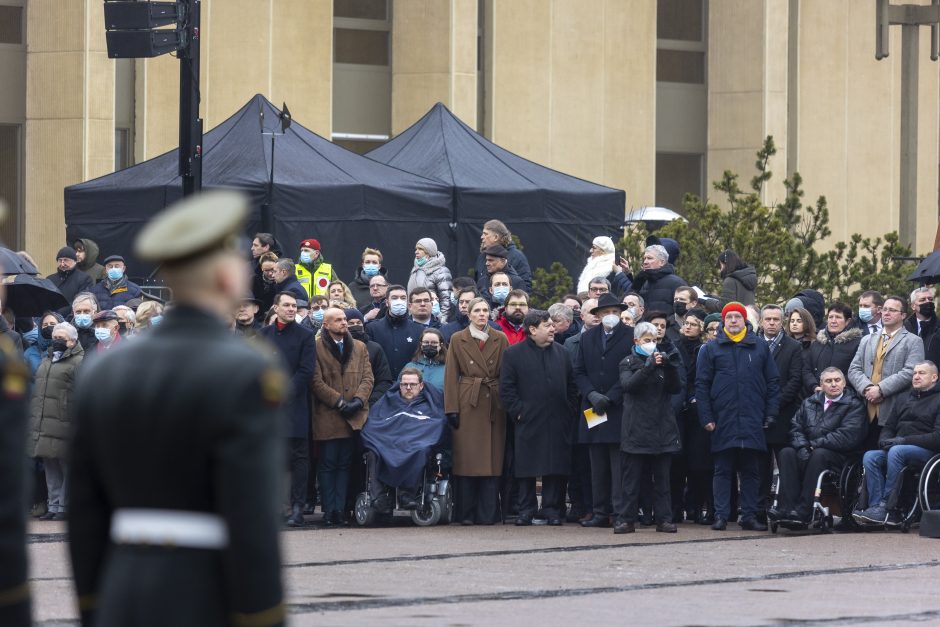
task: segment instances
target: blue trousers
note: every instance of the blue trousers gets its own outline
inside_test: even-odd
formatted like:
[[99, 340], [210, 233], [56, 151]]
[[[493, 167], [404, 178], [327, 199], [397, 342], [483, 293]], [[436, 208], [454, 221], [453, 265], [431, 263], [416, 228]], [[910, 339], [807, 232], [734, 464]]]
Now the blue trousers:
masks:
[[713, 453], [714, 469], [713, 487], [715, 508], [715, 515], [727, 520], [730, 516], [731, 490], [733, 474], [736, 468], [740, 475], [740, 495], [739, 502], [741, 510], [741, 520], [754, 519], [756, 515], [760, 482], [760, 460], [764, 452], [752, 449], [740, 448], [733, 448]]
[[898, 445], [891, 447], [888, 451], [880, 450], [872, 450], [865, 453], [863, 458], [868, 496], [868, 506], [875, 506], [890, 499], [897, 485], [900, 474], [904, 467], [915, 463], [922, 464], [929, 460], [934, 454], [932, 451], [915, 445]]
[[325, 515], [332, 512], [343, 512], [345, 508], [347, 488], [349, 482], [350, 468], [353, 458], [354, 447], [352, 438], [337, 439], [320, 441], [320, 454], [318, 478], [321, 495], [321, 508]]

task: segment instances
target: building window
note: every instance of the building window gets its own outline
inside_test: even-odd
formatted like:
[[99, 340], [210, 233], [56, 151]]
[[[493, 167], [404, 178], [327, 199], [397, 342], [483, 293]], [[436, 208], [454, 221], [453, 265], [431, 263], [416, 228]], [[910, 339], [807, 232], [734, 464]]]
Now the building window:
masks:
[[9, 211], [8, 219], [0, 227], [0, 237], [7, 246], [18, 248], [22, 245], [19, 235], [19, 221], [21, 165], [20, 125], [6, 125], [0, 124], [0, 199], [7, 204]]
[[23, 23], [23, 7], [15, 6], [0, 6], [0, 44], [22, 45], [24, 40]]
[[701, 42], [704, 38], [704, 7], [701, 0], [658, 0], [657, 9], [657, 39]]
[[706, 69], [705, 56], [706, 50], [705, 5], [703, 0], [658, 0], [657, 11], [657, 81], [696, 84], [706, 84]]
[[682, 154], [658, 152], [656, 156], [656, 165], [655, 202], [657, 206], [668, 208], [679, 213], [683, 213], [683, 200], [686, 193], [691, 193], [703, 197], [704, 161], [704, 154]]
[[356, 152], [366, 152], [388, 140], [391, 129], [391, 8], [389, 0], [334, 0], [333, 117], [333, 140], [338, 144]]

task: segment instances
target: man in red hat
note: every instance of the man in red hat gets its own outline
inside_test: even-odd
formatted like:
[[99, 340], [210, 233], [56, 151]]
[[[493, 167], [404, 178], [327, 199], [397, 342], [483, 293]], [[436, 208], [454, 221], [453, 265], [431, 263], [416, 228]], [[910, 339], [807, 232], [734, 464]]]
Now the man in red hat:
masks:
[[740, 475], [740, 495], [741, 517], [738, 523], [743, 529], [761, 531], [768, 529], [757, 517], [761, 454], [766, 451], [764, 429], [774, 423], [779, 408], [779, 376], [775, 361], [766, 342], [760, 341], [752, 330], [747, 327], [747, 311], [740, 302], [730, 302], [722, 309], [722, 325], [715, 340], [704, 345], [699, 353], [696, 377], [696, 398], [701, 425], [713, 434], [711, 443], [715, 470], [713, 482], [715, 513], [714, 530], [725, 530], [730, 513], [732, 475], [736, 468]]
[[324, 260], [321, 253], [321, 246], [318, 240], [311, 238], [301, 241], [298, 262], [295, 267], [297, 279], [307, 292], [308, 298], [317, 295], [325, 295], [330, 281], [339, 280], [331, 265]]

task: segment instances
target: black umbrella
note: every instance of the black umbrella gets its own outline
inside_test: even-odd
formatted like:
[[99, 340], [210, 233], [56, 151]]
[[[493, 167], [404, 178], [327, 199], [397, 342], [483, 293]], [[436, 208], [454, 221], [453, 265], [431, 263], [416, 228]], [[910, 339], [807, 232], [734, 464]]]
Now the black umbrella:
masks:
[[4, 247], [0, 247], [0, 267], [3, 275], [11, 275], [20, 274], [37, 275], [40, 271], [28, 260], [14, 251]]
[[911, 275], [906, 280], [914, 282], [924, 285], [940, 283], [940, 249], [932, 253], [922, 260]]
[[46, 311], [55, 310], [69, 306], [68, 301], [50, 280], [40, 277], [27, 274], [19, 274], [3, 277], [2, 281], [6, 294], [4, 302], [5, 307], [13, 310], [18, 317], [29, 317], [38, 316]]

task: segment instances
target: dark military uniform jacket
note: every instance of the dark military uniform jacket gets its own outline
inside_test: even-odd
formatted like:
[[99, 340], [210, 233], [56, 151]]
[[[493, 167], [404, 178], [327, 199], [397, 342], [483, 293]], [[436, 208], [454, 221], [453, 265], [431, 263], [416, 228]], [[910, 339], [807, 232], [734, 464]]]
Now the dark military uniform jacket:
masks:
[[28, 370], [17, 349], [7, 337], [0, 335], [0, 625], [7, 627], [24, 627], [30, 625], [30, 595], [27, 580], [27, 564], [25, 544], [25, 513], [27, 506], [24, 487], [26, 463], [24, 444], [26, 440]]
[[[287, 386], [285, 373], [260, 351], [232, 335], [214, 315], [182, 305], [172, 310], [159, 327], [96, 361], [80, 375], [76, 392], [69, 529], [73, 570], [84, 625], [277, 625], [284, 622], [279, 550], [279, 475], [283, 466], [280, 407]], [[171, 539], [161, 546], [147, 542], [111, 541], [113, 515], [157, 511], [209, 513], [224, 522], [228, 538], [223, 548], [174, 547]]]

